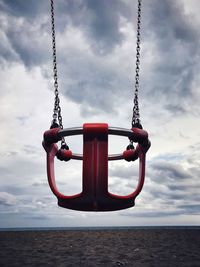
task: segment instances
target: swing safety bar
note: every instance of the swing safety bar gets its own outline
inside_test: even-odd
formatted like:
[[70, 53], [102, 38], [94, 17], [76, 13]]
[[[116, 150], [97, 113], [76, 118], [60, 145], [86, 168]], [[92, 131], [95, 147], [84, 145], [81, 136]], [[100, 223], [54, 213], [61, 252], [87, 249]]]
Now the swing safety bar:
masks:
[[[49, 130], [44, 133], [44, 137], [43, 146], [47, 154], [47, 173], [49, 185], [52, 191], [58, 199], [58, 205], [65, 208], [84, 211], [111, 211], [123, 209], [131, 207], [135, 205], [135, 199], [142, 189], [145, 177], [145, 155], [150, 146], [150, 142], [148, 138], [148, 133], [142, 129], [134, 128], [130, 130], [129, 129], [110, 127], [105, 123], [85, 123], [83, 127], [69, 128], [65, 129], [55, 128]], [[139, 158], [139, 175], [137, 187], [131, 194], [124, 196], [113, 194], [108, 191], [108, 160], [122, 160], [133, 161]], [[69, 161], [70, 159], [83, 160], [82, 177], [82, 192], [78, 194], [70, 196], [66, 196], [58, 191], [55, 180], [54, 163], [55, 156], [59, 159], [65, 161]], [[108, 135], [115, 135], [129, 137], [130, 141], [138, 143], [135, 149], [126, 150], [121, 154], [114, 154], [108, 155]], [[72, 151], [65, 149], [59, 149], [56, 143], [64, 137], [75, 135], [83, 135], [83, 155], [72, 153]]]

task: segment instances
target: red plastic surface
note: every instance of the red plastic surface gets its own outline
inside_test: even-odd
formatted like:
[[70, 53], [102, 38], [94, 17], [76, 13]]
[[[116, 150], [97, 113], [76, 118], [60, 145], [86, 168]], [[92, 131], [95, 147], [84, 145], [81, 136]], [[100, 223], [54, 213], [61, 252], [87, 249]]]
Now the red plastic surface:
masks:
[[[129, 161], [139, 159], [139, 176], [137, 188], [131, 194], [124, 196], [119, 196], [108, 192], [108, 125], [104, 123], [87, 123], [83, 125], [83, 162], [82, 185], [82, 192], [76, 195], [68, 196], [61, 194], [58, 190], [56, 186], [54, 170], [54, 159], [59, 150], [56, 144], [51, 144], [47, 142], [50, 138], [50, 141], [60, 139], [54, 135], [56, 131], [50, 130], [45, 133], [43, 145], [47, 153], [47, 171], [49, 184], [52, 191], [58, 198], [58, 205], [65, 208], [84, 211], [113, 211], [128, 208], [134, 206], [136, 197], [142, 189], [144, 183], [145, 173], [145, 156], [146, 152], [150, 146], [150, 142], [148, 140], [148, 135], [145, 131], [138, 129], [135, 131], [134, 142], [139, 142], [136, 148], [133, 152], [132, 150], [126, 151], [122, 154], [123, 158]], [[71, 152], [67, 152], [67, 157], [73, 158], [73, 154]], [[48, 132], [52, 131], [52, 135]], [[113, 157], [112, 160], [116, 160]]]

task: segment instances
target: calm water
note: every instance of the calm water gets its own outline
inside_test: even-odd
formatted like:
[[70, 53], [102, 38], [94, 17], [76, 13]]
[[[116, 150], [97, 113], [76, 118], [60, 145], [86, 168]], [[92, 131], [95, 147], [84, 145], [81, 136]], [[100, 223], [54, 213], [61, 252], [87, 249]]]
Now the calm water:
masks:
[[185, 229], [185, 230], [189, 229], [200, 230], [200, 226], [140, 226], [126, 227], [120, 226], [122, 227], [36, 227], [30, 228], [32, 227], [26, 228], [0, 228], [0, 231], [64, 231], [62, 230], [68, 231], [77, 230], [75, 231], [82, 230], [139, 230], [137, 229], [146, 230], [150, 230], [161, 229], [159, 230], [166, 229]]

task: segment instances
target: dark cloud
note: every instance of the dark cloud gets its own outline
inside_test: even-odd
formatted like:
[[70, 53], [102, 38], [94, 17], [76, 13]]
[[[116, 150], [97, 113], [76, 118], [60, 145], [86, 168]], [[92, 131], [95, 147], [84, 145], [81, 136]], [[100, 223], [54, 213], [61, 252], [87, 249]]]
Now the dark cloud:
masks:
[[[181, 3], [177, 1], [170, 1], [172, 0], [162, 1], [155, 0], [148, 3], [146, 3], [148, 8], [145, 14], [144, 23], [145, 23], [144, 30], [144, 41], [150, 41], [155, 45], [154, 58], [152, 61], [152, 77], [151, 75], [152, 82], [149, 88], [149, 83], [146, 87], [147, 92], [149, 89], [149, 97], [159, 97], [165, 101], [163, 108], [172, 114], [181, 115], [185, 114], [188, 109], [188, 101], [192, 96], [193, 87], [192, 86], [193, 81], [199, 70], [199, 66], [197, 59], [199, 56], [199, 46], [200, 40], [198, 32], [198, 28], [194, 25], [193, 21], [190, 15], [186, 15], [183, 7]], [[148, 26], [145, 22], [145, 18], [148, 23]]]
[[12, 46], [9, 41], [7, 37], [4, 33], [0, 31], [1, 35], [2, 35], [0, 45], [0, 64], [2, 65], [6, 63], [4, 62], [11, 62], [16, 61], [16, 63], [19, 59], [18, 55], [14, 49], [13, 50]]
[[[81, 52], [77, 49], [69, 49], [67, 55], [67, 61], [62, 61], [63, 65], [60, 65], [60, 73], [68, 73], [67, 77], [61, 77], [61, 87], [64, 88], [63, 92], [65, 96], [71, 99], [75, 102], [81, 105], [81, 112], [82, 116], [87, 116], [92, 114], [105, 113], [112, 113], [117, 112], [117, 108], [119, 105], [119, 99], [125, 96], [123, 89], [130, 87], [127, 82], [121, 79], [120, 71], [116, 70], [116, 66], [105, 63], [109, 60], [107, 59], [113, 51], [115, 47], [120, 45], [124, 40], [124, 36], [120, 29], [120, 23], [121, 17], [130, 17], [129, 7], [121, 1], [109, 1], [109, 9], [107, 1], [89, 1], [71, 1], [63, 2], [63, 7], [62, 11], [58, 8], [62, 5], [57, 4], [58, 13], [64, 14], [66, 18], [65, 22], [58, 15], [58, 28], [62, 23], [71, 24], [81, 30], [87, 41], [91, 49], [89, 54]], [[120, 98], [118, 96], [119, 91], [121, 94]], [[70, 81], [69, 83], [68, 77], [70, 77]]]
[[[185, 192], [195, 192], [195, 189], [200, 186], [200, 183], [191, 184], [190, 182], [189, 185], [186, 181], [185, 183], [180, 183], [168, 184], [167, 186], [171, 192], [173, 191], [180, 192], [178, 193], [183, 192], [185, 195]], [[195, 195], [194, 193], [194, 198], [197, 199], [197, 198], [200, 199], [200, 196], [195, 196]]]
[[[151, 167], [156, 171], [159, 173], [157, 174], [161, 176], [162, 177], [164, 175], [165, 179], [164, 177], [165, 181], [167, 177], [167, 180], [171, 179], [174, 180], [186, 179], [191, 178], [191, 174], [187, 171], [182, 168], [181, 165], [176, 164], [167, 162], [156, 162], [158, 163], [153, 163]], [[161, 178], [159, 178], [159, 179], [163, 179]]]
[[[71, 99], [75, 102], [81, 105], [81, 112], [83, 116], [85, 115], [101, 113], [107, 113], [107, 114], [115, 112], [117, 113], [117, 108], [121, 100], [124, 96], [123, 88], [128, 88], [126, 81], [123, 85], [118, 74], [111, 64], [110, 67], [102, 65], [102, 61], [98, 66], [98, 60], [94, 61], [86, 57], [82, 59], [86, 62], [79, 61], [79, 65], [80, 68], [76, 68], [77, 64], [73, 58], [70, 66], [61, 66], [61, 73], [68, 73], [70, 79], [70, 83], [67, 78], [66, 78], [61, 81], [61, 87], [65, 96]], [[119, 97], [119, 93], [122, 95]]]
[[[156, 214], [156, 216], [163, 216], [186, 214], [199, 214], [199, 205], [196, 204], [200, 201], [198, 190], [200, 184], [198, 179], [200, 174], [197, 161], [195, 161], [196, 156], [194, 157], [193, 166], [192, 168], [188, 166], [186, 169], [182, 163], [187, 162], [187, 159], [190, 158], [190, 149], [188, 149], [186, 154], [182, 155], [176, 154], [172, 155], [166, 154], [166, 158], [164, 155], [161, 155], [161, 161], [158, 161], [158, 159], [153, 159], [151, 164], [149, 164], [148, 175], [147, 179], [151, 182], [145, 185], [145, 190], [148, 194], [148, 201], [154, 203], [165, 209], [167, 209], [162, 212], [158, 211], [161, 214]], [[195, 155], [196, 155], [195, 151], [199, 150], [198, 149], [198, 144], [193, 151]], [[153, 210], [153, 214], [158, 212], [154, 209]]]
[[163, 183], [163, 186], [165, 186], [165, 190], [159, 189], [159, 186], [157, 190], [153, 190], [151, 191], [152, 195], [158, 202], [163, 201], [163, 206], [165, 206], [165, 201], [173, 200], [174, 202], [174, 207], [176, 207], [176, 201], [184, 201], [185, 197], [185, 192], [181, 192], [178, 190], [174, 191], [169, 189], [167, 185], [166, 187], [165, 184], [165, 183]]
[[[109, 53], [114, 47], [122, 42], [124, 37], [119, 28], [120, 21], [120, 17], [128, 14], [130, 9], [122, 2], [120, 0], [116, 1], [113, 0], [109, 2], [109, 9], [108, 6], [107, 1], [93, 1], [89, 0], [87, 1], [62, 1], [55, 3], [55, 11], [56, 31], [61, 32], [70, 25], [77, 27], [83, 32], [95, 53], [100, 54]], [[13, 50], [7, 48], [1, 50], [1, 56], [6, 58], [9, 61], [19, 55], [19, 58], [24, 62], [26, 66], [31, 66], [39, 64], [47, 60], [46, 55], [46, 44], [41, 42], [41, 38], [45, 33], [49, 35], [49, 42], [51, 46], [50, 33], [50, 8], [49, 1], [36, 1], [32, 0], [27, 2], [22, 0], [12, 1], [11, 0], [5, 1], [1, 1], [2, 12], [12, 15], [7, 17], [8, 28], [4, 30], [7, 37]], [[24, 20], [21, 24], [17, 23], [20, 18]]]
[[169, 112], [175, 116], [179, 116], [187, 113], [187, 109], [185, 108], [183, 104], [181, 105], [177, 103], [178, 104], [168, 104], [164, 106], [165, 109], [169, 111]]
[[196, 180], [196, 176], [192, 173], [191, 173], [189, 169], [183, 169], [182, 163], [179, 158], [179, 164], [175, 163], [174, 160], [168, 161], [163, 161], [157, 162], [150, 164], [149, 169], [149, 176], [150, 180], [154, 185], [147, 187], [150, 191], [152, 198], [158, 201], [164, 201], [164, 205], [169, 201], [174, 201], [173, 206], [177, 206], [176, 201], [185, 201], [185, 197], [187, 196], [188, 200], [194, 201], [196, 200], [193, 196], [195, 187], [189, 183], [192, 180]]
[[[32, 0], [28, 1], [18, 0], [14, 1], [10, 0], [1, 0], [0, 3], [1, 7], [0, 14], [1, 26], [1, 30], [5, 40], [1, 46], [5, 46], [3, 50], [2, 48], [0, 54], [0, 58], [5, 59], [7, 63], [12, 62], [23, 62], [27, 68], [35, 66], [40, 65], [45, 62], [49, 59], [49, 51], [51, 51], [50, 22], [50, 13], [49, 1], [42, 0], [40, 1], [36, 1]], [[46, 48], [49, 43], [49, 49]]]
[[109, 1], [109, 9], [108, 6], [108, 2], [105, 0], [100, 0], [96, 1], [90, 0], [86, 1], [88, 9], [91, 11], [91, 19], [87, 25], [88, 29], [88, 33], [91, 37], [92, 43], [92, 48], [94, 48], [97, 53], [109, 53], [115, 46], [120, 44], [123, 41], [124, 37], [122, 33], [119, 28], [120, 28], [120, 16], [127, 15], [128, 11], [128, 8], [123, 2], [114, 0]]
[[200, 215], [200, 204], [186, 204], [184, 205], [180, 205], [177, 207], [183, 210], [183, 213], [196, 215]]
[[169, 0], [162, 2], [158, 0], [154, 0], [147, 4], [150, 9], [150, 14], [149, 20], [151, 24], [150, 27], [155, 27], [153, 32], [157, 37], [157, 41], [162, 42], [163, 46], [160, 46], [160, 50], [165, 51], [170, 48], [171, 43], [169, 38], [174, 36], [176, 41], [180, 40], [187, 43], [197, 38], [196, 33], [193, 28], [189, 16], [185, 15], [184, 6], [180, 2]]
[[[112, 59], [116, 48], [120, 55], [120, 47], [126, 39], [124, 34], [120, 29], [122, 18], [126, 22], [130, 22], [133, 28], [136, 29], [136, 4], [118, 0], [107, 0], [55, 1], [56, 31], [61, 36], [72, 27], [80, 30], [90, 48], [90, 56], [84, 51], [78, 51], [75, 43], [72, 51], [68, 48], [64, 54], [68, 41], [60, 50], [58, 42], [57, 48], [60, 74], [64, 94], [75, 102], [81, 104], [81, 109], [83, 115], [99, 113], [103, 111], [112, 113], [117, 111], [117, 107], [127, 98], [130, 92], [124, 88], [130, 88], [131, 84], [127, 82], [128, 76], [124, 74], [116, 64], [108, 65], [109, 55]], [[183, 8], [179, 2], [170, 0], [162, 1], [154, 0], [143, 2], [142, 17], [142, 42], [152, 44], [155, 48], [152, 52], [154, 56], [151, 63], [150, 73], [143, 75], [141, 98], [143, 98], [145, 104], [150, 98], [153, 104], [155, 99], [160, 98], [161, 108], [170, 114], [180, 116], [192, 110], [192, 105], [188, 105], [193, 99], [192, 84], [199, 70], [197, 59], [199, 55], [199, 39], [198, 30], [195, 26], [190, 15], [186, 15]], [[49, 1], [25, 1], [21, 0], [13, 1], [2, 0], [0, 4], [2, 17], [5, 23], [2, 23], [2, 30], [4, 37], [1, 47], [0, 57], [8, 61], [21, 61], [28, 67], [42, 65], [51, 60], [51, 38]], [[105, 60], [103, 66], [103, 61], [99, 62], [98, 57]], [[134, 41], [132, 54], [135, 54]], [[69, 78], [74, 80], [69, 83]], [[144, 67], [141, 61], [141, 69]], [[132, 64], [132, 60], [127, 65]]]
[[[118, 91], [122, 93], [121, 99], [125, 92], [121, 89], [128, 88], [127, 82], [121, 79], [120, 72], [113, 68], [114, 64], [108, 65], [102, 58], [109, 56], [115, 47], [120, 45], [124, 39], [124, 35], [120, 30], [121, 17], [127, 20], [130, 15], [129, 7], [122, 1], [109, 1], [109, 7], [107, 1], [89, 1], [60, 1], [55, 3], [56, 32], [61, 35], [72, 27], [74, 27], [81, 31], [90, 48], [90, 56], [84, 51], [79, 51], [80, 44], [74, 44], [73, 49], [68, 48], [63, 57], [63, 51], [65, 48], [59, 49], [60, 45], [57, 38], [57, 52], [59, 75], [64, 94], [75, 102], [81, 104], [81, 111], [82, 115], [94, 114], [101, 112], [111, 113], [115, 110], [113, 106], [117, 107], [120, 99], [117, 95]], [[28, 6], [25, 1], [2, 1], [4, 8], [2, 14], [4, 22], [2, 30], [6, 38], [8, 44], [1, 51], [1, 57], [8, 62], [13, 62], [21, 61], [28, 68], [44, 64], [51, 61], [51, 36], [50, 13], [49, 2], [45, 1], [31, 1]], [[74, 81], [69, 84], [69, 78]], [[66, 45], [66, 48], [68, 43], [65, 39]], [[36, 11], [40, 8], [40, 12]]]
[[[121, 44], [124, 38], [123, 34], [120, 30], [120, 21], [122, 16], [127, 19], [130, 18], [130, 7], [122, 1], [118, 0], [110, 0], [109, 3], [105, 0], [99, 0], [95, 1], [91, 0], [81, 1], [75, 1], [71, 0], [69, 1], [64, 1], [57, 3], [55, 12], [57, 13], [58, 27], [62, 24], [70, 23], [82, 30], [89, 40], [91, 47], [95, 53], [100, 54], [105, 54], [111, 52], [113, 48], [117, 45]], [[65, 22], [64, 20], [62, 16], [65, 16]], [[60, 14], [62, 15], [60, 18]]]
[[[9, 17], [9, 25], [6, 30], [6, 35], [9, 41], [12, 48], [18, 56], [18, 60], [24, 63], [26, 67], [30, 67], [39, 65], [43, 63], [49, 59], [49, 54], [46, 48], [48, 44], [48, 40], [50, 43], [50, 36], [45, 37], [45, 32], [47, 31], [43, 28], [42, 24], [36, 25], [37, 24], [32, 24], [24, 20], [18, 27], [14, 25], [16, 23], [15, 19], [13, 22]], [[16, 62], [16, 57], [12, 59]], [[51, 46], [49, 42], [49, 51]], [[5, 59], [9, 60], [8, 57]], [[10, 49], [8, 52], [9, 53]]]
[[1, 0], [0, 3], [1, 10], [15, 16], [20, 17], [24, 17], [33, 19], [38, 16], [38, 14], [44, 12], [44, 8], [46, 3], [48, 4], [49, 1], [43, 0], [38, 1], [32, 0], [27, 1], [21, 0]]

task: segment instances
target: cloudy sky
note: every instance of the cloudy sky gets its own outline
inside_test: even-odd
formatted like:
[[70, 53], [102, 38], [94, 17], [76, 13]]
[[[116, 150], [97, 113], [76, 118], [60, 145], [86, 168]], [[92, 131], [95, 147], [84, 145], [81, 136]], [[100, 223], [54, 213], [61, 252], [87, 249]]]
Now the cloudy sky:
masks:
[[[0, 172], [0, 227], [73, 226], [123, 226], [146, 225], [199, 225], [200, 219], [200, 128], [199, 124], [200, 78], [200, 19], [199, 14], [200, 2], [196, 0], [143, 0], [142, 9], [142, 26], [140, 101], [141, 118], [143, 126], [149, 133], [152, 145], [147, 155], [146, 183], [143, 190], [137, 199], [135, 207], [122, 211], [103, 213], [91, 213], [68, 210], [58, 207], [56, 198], [49, 189], [46, 176], [45, 153], [41, 145], [43, 132], [49, 128], [52, 117], [54, 95], [53, 92], [50, 8], [48, 0], [0, 0], [0, 119], [1, 123]], [[80, 126], [85, 122], [107, 122], [112, 126], [130, 128], [134, 85], [137, 1], [129, 0], [57, 0], [55, 6], [58, 68], [59, 76], [59, 85], [64, 127]], [[118, 162], [109, 163], [109, 190], [115, 193], [127, 194], [133, 191], [138, 173], [137, 163]], [[68, 163], [56, 162], [56, 176], [59, 189], [66, 194], [78, 193], [81, 189], [81, 162], [72, 161]], [[110, 137], [109, 153], [119, 153], [129, 144], [126, 138]], [[82, 152], [82, 139], [73, 137], [67, 140], [70, 147], [74, 152]]]

